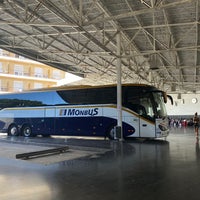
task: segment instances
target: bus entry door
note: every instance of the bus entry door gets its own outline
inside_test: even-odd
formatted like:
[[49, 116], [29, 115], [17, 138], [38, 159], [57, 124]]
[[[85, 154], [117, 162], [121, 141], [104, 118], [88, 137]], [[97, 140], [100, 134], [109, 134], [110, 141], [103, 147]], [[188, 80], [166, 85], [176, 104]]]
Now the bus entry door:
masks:
[[149, 138], [155, 137], [155, 124], [151, 123], [142, 117], [140, 117], [140, 137]]

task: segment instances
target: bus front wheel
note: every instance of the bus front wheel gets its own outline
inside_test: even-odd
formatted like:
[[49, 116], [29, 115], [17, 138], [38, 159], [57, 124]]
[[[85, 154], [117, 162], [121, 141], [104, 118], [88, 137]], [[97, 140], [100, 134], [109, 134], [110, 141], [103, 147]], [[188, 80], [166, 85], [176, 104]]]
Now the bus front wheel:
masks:
[[18, 134], [19, 134], [17, 125], [13, 124], [11, 124], [8, 129], [8, 135], [11, 136], [18, 136]]
[[24, 125], [22, 129], [22, 135], [26, 137], [28, 137], [32, 136], [32, 131], [30, 126], [28, 125]]

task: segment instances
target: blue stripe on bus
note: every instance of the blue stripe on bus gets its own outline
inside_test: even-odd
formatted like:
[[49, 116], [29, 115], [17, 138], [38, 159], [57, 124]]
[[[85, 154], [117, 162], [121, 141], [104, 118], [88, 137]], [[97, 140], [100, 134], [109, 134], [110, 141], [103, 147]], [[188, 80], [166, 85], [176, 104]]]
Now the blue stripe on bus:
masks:
[[[3, 132], [3, 130], [8, 128], [9, 127], [4, 127], [5, 124], [10, 124], [14, 123], [17, 124], [21, 129], [24, 124], [28, 124], [31, 125], [32, 133], [35, 135], [41, 135], [39, 134], [46, 135], [63, 135], [84, 136], [105, 136], [106, 133], [113, 127], [117, 125], [117, 120], [112, 118], [106, 117], [75, 117], [65, 118], [62, 117], [58, 118], [16, 118], [12, 119], [8, 118], [5, 118], [0, 121], [0, 128]], [[134, 133], [135, 131], [134, 127], [133, 127], [128, 124], [124, 122], [123, 123], [123, 133], [124, 137], [126, 137]], [[109, 126], [108, 128], [108, 124], [110, 124]]]

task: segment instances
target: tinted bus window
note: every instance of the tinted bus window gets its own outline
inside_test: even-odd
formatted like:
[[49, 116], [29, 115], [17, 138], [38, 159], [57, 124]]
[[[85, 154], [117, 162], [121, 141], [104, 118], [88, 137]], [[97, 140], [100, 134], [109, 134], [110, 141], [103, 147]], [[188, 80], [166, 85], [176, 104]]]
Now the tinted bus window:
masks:
[[74, 90], [58, 91], [58, 93], [63, 100], [71, 104], [103, 104], [116, 103], [116, 88], [114, 87], [109, 87], [107, 88], [95, 88]]
[[8, 94], [4, 95], [0, 95], [0, 108], [11, 107], [21, 107], [38, 106], [51, 105], [66, 104], [66, 102], [54, 91], [50, 91], [46, 92], [40, 92], [24, 93]]
[[146, 92], [144, 88], [144, 91], [141, 87], [139, 88], [129, 88], [127, 89], [126, 98], [126, 106], [140, 115], [147, 117], [153, 120], [154, 116], [152, 100], [151, 94], [150, 92]]

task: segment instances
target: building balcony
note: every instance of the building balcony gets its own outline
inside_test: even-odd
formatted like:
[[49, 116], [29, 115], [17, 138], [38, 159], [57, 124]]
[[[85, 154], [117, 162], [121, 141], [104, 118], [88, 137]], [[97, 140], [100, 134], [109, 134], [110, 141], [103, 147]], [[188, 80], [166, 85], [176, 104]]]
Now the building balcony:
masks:
[[30, 74], [28, 73], [16, 73], [15, 71], [15, 74], [11, 74], [0, 72], [0, 77], [9, 78], [11, 78], [23, 80], [38, 81], [48, 82], [57, 83], [58, 80], [51, 78], [50, 78], [46, 75], [41, 75], [35, 74], [35, 76], [30, 76]]

